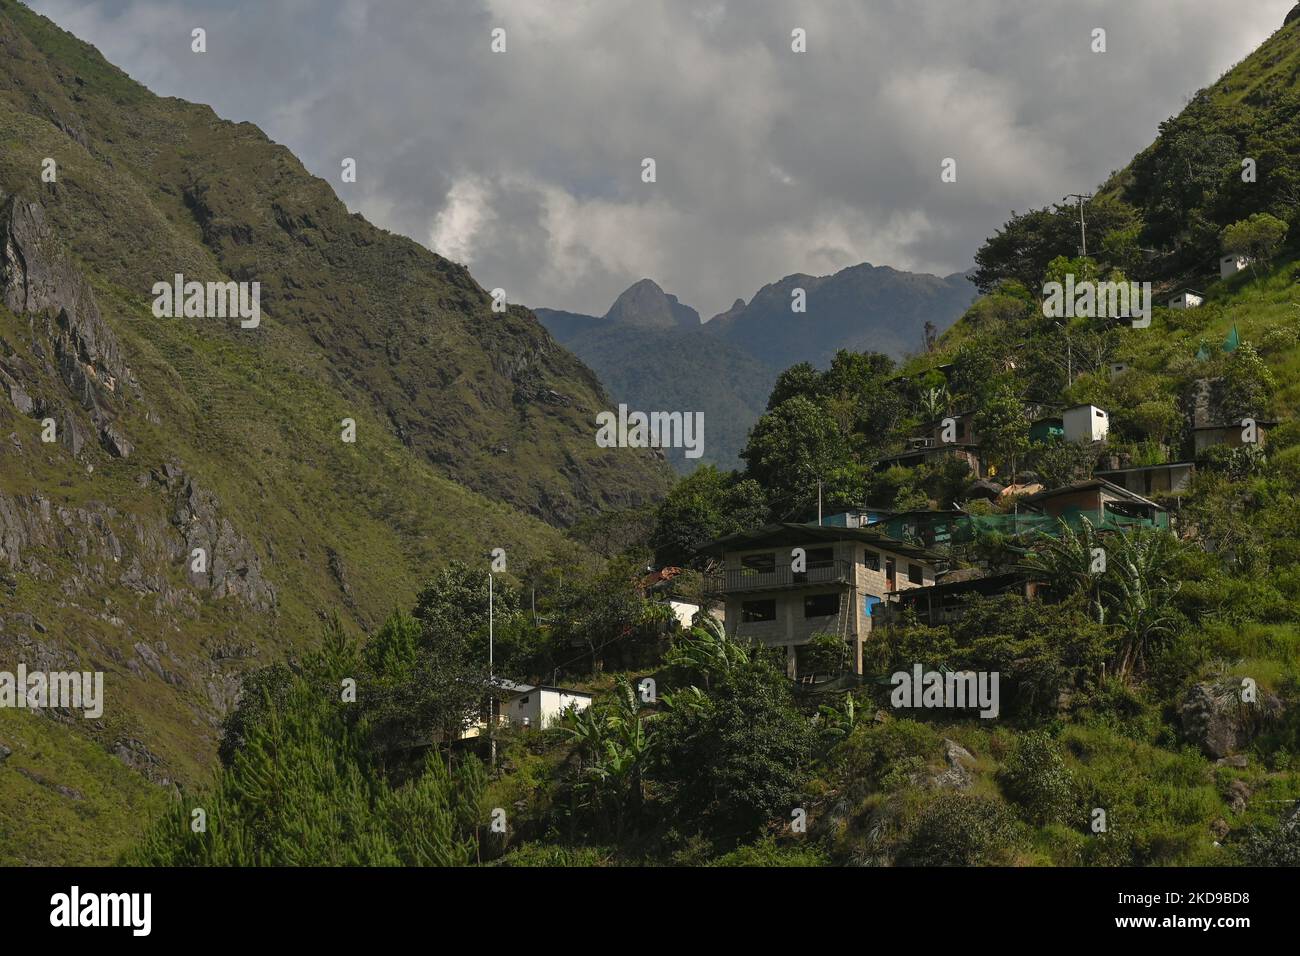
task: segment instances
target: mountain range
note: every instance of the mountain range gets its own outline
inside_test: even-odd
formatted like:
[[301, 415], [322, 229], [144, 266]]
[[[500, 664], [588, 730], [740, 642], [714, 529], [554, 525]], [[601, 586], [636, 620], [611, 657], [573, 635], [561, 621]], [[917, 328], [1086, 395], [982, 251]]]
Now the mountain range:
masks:
[[[776, 377], [787, 367], [805, 361], [824, 368], [839, 350], [884, 352], [896, 358], [924, 349], [927, 322], [939, 333], [953, 324], [973, 301], [976, 291], [963, 273], [937, 277], [863, 263], [827, 276], [791, 275], [761, 288], [748, 303], [738, 298], [731, 308], [707, 321], [651, 280], [642, 279], [623, 292], [602, 317], [542, 308], [533, 310], [554, 337], [595, 371], [614, 399], [638, 410], [703, 411], [706, 445], [700, 459], [686, 459], [680, 450], [667, 450], [668, 460], [681, 472], [707, 462], [726, 469], [736, 468], [750, 428], [763, 412]], [[803, 311], [796, 311], [796, 298], [802, 299]]]

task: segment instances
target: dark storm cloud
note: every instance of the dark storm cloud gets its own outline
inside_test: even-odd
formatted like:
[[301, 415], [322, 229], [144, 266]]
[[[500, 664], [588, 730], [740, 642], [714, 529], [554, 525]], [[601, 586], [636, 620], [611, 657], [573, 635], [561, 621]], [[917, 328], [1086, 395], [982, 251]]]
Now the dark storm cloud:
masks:
[[[253, 121], [331, 183], [351, 209], [469, 265], [482, 284], [506, 288], [511, 301], [599, 313], [631, 282], [649, 275], [707, 316], [791, 272], [824, 273], [862, 261], [936, 273], [966, 269], [978, 244], [1009, 215], [1095, 186], [1152, 140], [1156, 125], [1280, 26], [1292, 0], [1223, 3], [1219, 0], [810, 0], [801, 4], [776, 0], [360, 0], [332, 3], [297, 0], [36, 0], [32, 6], [87, 41], [156, 92], [211, 104], [224, 118]], [[190, 30], [208, 30], [208, 54], [190, 53]], [[807, 30], [808, 53], [793, 54], [789, 37], [796, 26]], [[358, 161], [358, 183], [339, 182], [343, 157]], [[958, 160], [958, 183], [939, 182], [943, 158]], [[641, 183], [641, 159], [657, 159], [658, 183]], [[506, 29], [508, 53], [490, 53], [490, 31]], [[1091, 53], [1091, 31], [1107, 30], [1107, 53]]]

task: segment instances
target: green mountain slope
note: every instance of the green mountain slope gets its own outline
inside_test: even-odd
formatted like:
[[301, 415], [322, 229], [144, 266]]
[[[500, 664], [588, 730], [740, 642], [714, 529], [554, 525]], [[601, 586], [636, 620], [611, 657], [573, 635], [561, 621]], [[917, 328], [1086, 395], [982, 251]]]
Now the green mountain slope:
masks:
[[[294, 653], [318, 638], [321, 614], [337, 609], [350, 629], [368, 628], [411, 596], [432, 569], [453, 558], [478, 560], [503, 547], [513, 568], [561, 544], [556, 527], [608, 506], [640, 503], [664, 489], [671, 473], [655, 455], [595, 447], [593, 414], [609, 404], [596, 378], [521, 308], [500, 316], [466, 270], [348, 214], [329, 188], [252, 125], [223, 122], [205, 107], [153, 96], [82, 43], [10, 0], [0, 2], [0, 506], [0, 668], [101, 670], [106, 674], [104, 717], [0, 709], [0, 863], [104, 862], [114, 857], [173, 783], [190, 785], [208, 775], [222, 717], [235, 700], [243, 672]], [[224, 319], [154, 318], [151, 287], [179, 272], [193, 280], [259, 280], [263, 321], [253, 330]], [[356, 442], [342, 441], [344, 418], [355, 421]], [[45, 159], [56, 162], [56, 181], [41, 180]]]

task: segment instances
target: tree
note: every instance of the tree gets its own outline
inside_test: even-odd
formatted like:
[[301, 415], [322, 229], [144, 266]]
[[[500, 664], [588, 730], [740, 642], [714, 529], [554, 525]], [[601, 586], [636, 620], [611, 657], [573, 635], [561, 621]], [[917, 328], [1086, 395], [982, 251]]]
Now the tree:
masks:
[[1227, 358], [1224, 374], [1223, 409], [1230, 421], [1247, 417], [1260, 418], [1268, 413], [1277, 386], [1274, 375], [1253, 345], [1245, 341]]
[[1031, 446], [1028, 458], [1031, 468], [1048, 488], [1054, 488], [1088, 478], [1097, 462], [1098, 454], [1096, 447], [1091, 443], [1067, 441], [1057, 435], [1046, 441]]
[[1105, 608], [1101, 599], [1101, 575], [1105, 568], [1098, 560], [1099, 553], [1104, 559], [1105, 549], [1091, 521], [1084, 516], [1077, 533], [1065, 521], [1059, 521], [1054, 534], [1041, 533], [1032, 551], [1028, 554], [1026, 563], [1045, 580], [1053, 594], [1060, 600], [1077, 594], [1083, 596], [1092, 617], [1099, 623], [1105, 623]]
[[712, 615], [704, 615], [697, 626], [675, 637], [664, 660], [665, 667], [678, 669], [687, 681], [700, 681], [707, 690], [711, 684], [735, 668], [750, 664], [751, 656], [745, 646], [728, 638], [721, 624]]
[[667, 789], [667, 800], [675, 817], [711, 827], [715, 835], [750, 836], [771, 818], [787, 818], [794, 796], [811, 757], [811, 726], [796, 707], [787, 680], [769, 664], [758, 660], [728, 670], [708, 695], [702, 696], [694, 707], [676, 707], [658, 721], [655, 731], [658, 739], [653, 778]]
[[791, 398], [802, 397], [814, 401], [820, 399], [822, 375], [810, 362], [804, 361], [790, 367], [780, 373], [769, 396], [767, 410], [771, 411]]
[[704, 544], [720, 537], [763, 524], [767, 517], [768, 505], [762, 487], [753, 479], [742, 479], [734, 474], [721, 472], [712, 465], [704, 465], [677, 482], [656, 509], [651, 542], [657, 561], [662, 565], [682, 565], [699, 566], [704, 562], [696, 550]]
[[657, 640], [657, 626], [665, 622], [672, 612], [664, 603], [647, 600], [638, 583], [643, 570], [630, 559], [618, 559], [598, 568], [575, 567], [553, 588], [547, 604], [551, 642], [558, 648], [587, 647], [591, 669], [599, 673], [610, 659], [629, 667], [640, 665], [650, 649], [642, 646], [639, 639]]
[[1021, 838], [1021, 832], [1016, 820], [1006, 805], [990, 797], [946, 792], [925, 806], [900, 855], [901, 864], [913, 866], [972, 866], [1006, 862]]
[[[483, 801], [487, 776], [474, 758], [462, 758], [449, 767], [435, 751], [415, 762], [401, 775], [384, 774], [372, 761], [364, 743], [366, 718], [357, 705], [344, 700], [339, 688], [342, 677], [357, 677], [361, 702], [376, 688], [376, 676], [366, 674], [360, 652], [333, 616], [327, 622], [320, 647], [293, 668], [276, 668], [252, 680], [228, 724], [231, 749], [211, 787], [174, 803], [124, 858], [129, 865], [168, 866], [465, 866], [479, 858], [478, 829], [486, 822]], [[403, 666], [398, 655], [379, 653], [374, 658]], [[193, 828], [195, 807], [204, 810], [202, 829]]]
[[1074, 781], [1051, 737], [1043, 731], [1031, 731], [1020, 738], [1016, 751], [998, 774], [998, 782], [1009, 797], [1020, 805], [1023, 813], [1030, 822], [1040, 825], [1062, 821], [1074, 799]]
[[1248, 258], [1254, 276], [1256, 261], [1268, 265], [1287, 234], [1288, 227], [1285, 222], [1267, 213], [1256, 213], [1244, 220], [1240, 220], [1225, 228], [1221, 235], [1222, 249], [1225, 254]]
[[812, 636], [808, 643], [797, 648], [798, 663], [801, 674], [838, 676], [848, 670], [850, 648], [845, 640], [833, 633], [820, 633]]
[[[824, 409], [805, 397], [797, 396], [787, 400], [760, 418], [751, 432], [748, 444], [740, 455], [747, 462], [747, 475], [767, 490], [774, 517], [787, 518], [816, 501], [818, 481], [826, 482], [842, 467], [848, 455], [848, 441]], [[853, 476], [839, 473], [837, 482], [852, 481]]]
[[[369, 693], [361, 695], [359, 702], [366, 717], [367, 742], [379, 762], [402, 761], [412, 748], [438, 743], [449, 746], [481, 710], [488, 693], [488, 573], [456, 561], [438, 572], [417, 596], [413, 615], [391, 615], [363, 656], [373, 681]], [[516, 615], [517, 603], [513, 590], [500, 581], [492, 596], [502, 624]]]
[[559, 728], [576, 744], [581, 761], [575, 786], [590, 817], [600, 829], [617, 841], [622, 840], [629, 825], [635, 828], [640, 818], [644, 801], [643, 773], [654, 752], [655, 737], [649, 725], [652, 715], [646, 713], [639, 697], [625, 676], [619, 675], [610, 701], [591, 705], [586, 710], [568, 713]]
[[[975, 256], [977, 267], [972, 279], [981, 293], [989, 293], [1006, 280], [1017, 281], [1030, 288], [1038, 288], [1049, 263], [1058, 256], [1078, 254], [1080, 243], [1079, 208], [1072, 204], [1057, 204], [1053, 207], [1016, 214], [992, 237], [986, 241]], [[1106, 197], [1097, 197], [1084, 206], [1089, 250], [1105, 249], [1107, 239], [1112, 233], [1132, 229], [1138, 221], [1137, 212], [1126, 203]]]
[[1029, 422], [1025, 413], [1023, 404], [1014, 386], [1008, 383], [1000, 387], [977, 412], [973, 424], [982, 448], [992, 461], [999, 465], [1009, 466], [1008, 479], [1014, 479], [1017, 460], [1029, 448], [1028, 435]]

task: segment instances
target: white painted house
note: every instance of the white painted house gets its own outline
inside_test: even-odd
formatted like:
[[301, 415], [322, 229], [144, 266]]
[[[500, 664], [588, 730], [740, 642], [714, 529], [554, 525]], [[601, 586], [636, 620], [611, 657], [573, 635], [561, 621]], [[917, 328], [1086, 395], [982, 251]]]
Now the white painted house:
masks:
[[503, 719], [513, 725], [542, 729], [552, 726], [561, 719], [565, 711], [571, 708], [579, 712], [584, 711], [592, 703], [593, 695], [580, 691], [550, 686], [515, 685], [509, 696], [501, 703]]
[[1231, 255], [1226, 255], [1221, 257], [1220, 262], [1220, 279], [1226, 279], [1245, 269], [1250, 263], [1249, 258], [1243, 256]]
[[1180, 290], [1168, 300], [1167, 306], [1171, 309], [1188, 309], [1198, 307], [1202, 305], [1204, 301], [1204, 294], [1190, 290]]
[[667, 603], [670, 608], [675, 619], [682, 628], [689, 629], [692, 625], [694, 617], [700, 610], [700, 605], [693, 603], [670, 599]]
[[1108, 412], [1095, 406], [1084, 404], [1066, 409], [1062, 415], [1062, 422], [1064, 437], [1067, 441], [1082, 443], [1105, 440], [1109, 430]]

